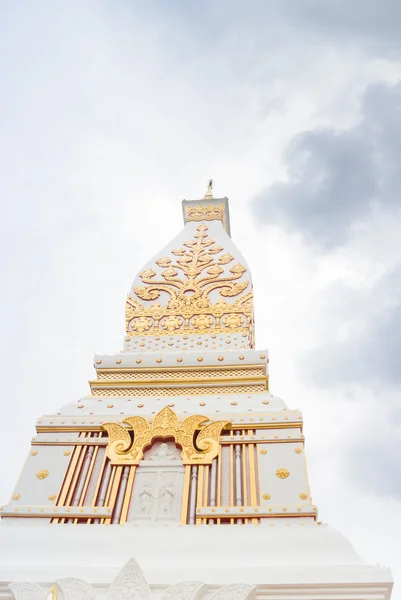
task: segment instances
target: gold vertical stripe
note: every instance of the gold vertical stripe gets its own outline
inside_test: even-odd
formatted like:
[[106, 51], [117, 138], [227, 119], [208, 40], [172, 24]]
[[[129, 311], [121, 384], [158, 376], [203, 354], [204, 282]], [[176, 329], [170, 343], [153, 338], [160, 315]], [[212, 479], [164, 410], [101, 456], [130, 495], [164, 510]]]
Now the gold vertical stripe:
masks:
[[123, 468], [123, 466], [116, 466], [115, 469], [115, 474], [113, 479], [113, 483], [110, 492], [109, 500], [106, 505], [110, 511], [110, 518], [105, 519], [105, 524], [108, 525], [111, 523], [112, 518], [117, 496], [119, 489]]
[[57, 506], [64, 506], [65, 499], [67, 495], [70, 484], [72, 479], [82, 446], [76, 446], [73, 451], [72, 457], [71, 457], [67, 471], [58, 497], [55, 504]]
[[[97, 498], [99, 491], [99, 490], [103, 476], [106, 463], [107, 459], [107, 452], [105, 451], [100, 471], [96, 485], [94, 493], [92, 502], [92, 506], [96, 506]], [[92, 523], [92, 519], [88, 519], [88, 524]]]
[[80, 475], [87, 448], [86, 446], [81, 446], [81, 452], [73, 477], [66, 501], [66, 506], [70, 506], [74, 493], [77, 482]]
[[[79, 446], [79, 457], [76, 465], [74, 470], [72, 479], [65, 501], [64, 506], [70, 506], [81, 470], [86, 451], [87, 450], [86, 446]], [[67, 519], [61, 519], [61, 523], [65, 523]], [[83, 433], [80, 437], [85, 437], [87, 433]]]
[[[108, 485], [105, 496], [104, 506], [107, 507], [109, 506], [109, 501], [113, 484], [115, 474], [117, 466], [112, 466], [111, 468], [110, 477], [108, 483]], [[102, 518], [101, 520], [101, 524], [104, 524], [107, 520], [108, 519]]]
[[91, 458], [91, 461], [83, 488], [81, 497], [79, 501], [79, 506], [83, 506], [85, 498], [87, 491], [88, 486], [91, 478], [96, 459], [99, 446], [95, 446], [93, 454]]
[[[73, 451], [62, 485], [60, 489], [59, 495], [55, 503], [55, 506], [64, 506], [65, 499], [67, 495], [68, 491], [74, 472], [81, 450], [82, 446], [76, 446]], [[52, 523], [65, 522], [57, 518], [52, 520]]]
[[256, 443], [254, 446], [255, 470], [256, 484], [256, 486], [257, 505], [259, 506], [260, 504], [260, 471], [258, 453], [258, 449]]
[[128, 514], [133, 488], [134, 479], [136, 470], [136, 466], [131, 466], [130, 469], [126, 487], [124, 499], [120, 519], [120, 525], [124, 525], [127, 520]]
[[107, 460], [107, 452], [105, 451], [102, 464], [94, 493], [92, 504], [92, 506], [96, 506], [98, 496], [100, 487], [103, 477]]
[[[81, 496], [79, 500], [78, 506], [83, 506], [88, 487], [92, 473], [96, 458], [97, 452], [99, 447], [97, 445], [94, 449], [91, 459], [91, 461], [86, 477], [82, 491]], [[75, 525], [79, 522], [77, 517], [74, 521]], [[88, 452], [90, 447], [91, 446], [88, 446], [87, 451]], [[87, 522], [90, 521], [89, 519]]]
[[[249, 447], [249, 454], [250, 488], [250, 503], [252, 507], [257, 507], [256, 486], [255, 462], [255, 457], [254, 450], [255, 444], [249, 444], [248, 449]], [[252, 518], [252, 524], [256, 525], [259, 519]]]
[[[217, 466], [217, 489], [216, 506], [219, 507], [221, 506], [221, 489], [222, 467], [222, 447], [223, 446], [219, 445], [219, 451], [217, 461], [218, 461]], [[217, 524], [220, 524], [220, 519], [217, 519]]]
[[[234, 448], [233, 444], [230, 444], [230, 505], [234, 507]], [[234, 520], [232, 517], [230, 520], [230, 524], [234, 524]], [[231, 437], [233, 437], [233, 432], [231, 432]]]
[[219, 507], [221, 506], [221, 489], [222, 467], [222, 448], [220, 444], [219, 449], [219, 451], [217, 459], [218, 463], [217, 464], [217, 487], [216, 506]]
[[[248, 472], [247, 465], [247, 450], [248, 444], [244, 444], [242, 447], [242, 473], [243, 495], [243, 506], [248, 506], [248, 485], [247, 478], [248, 480], [247, 473]], [[244, 518], [244, 524], [248, 524], [248, 518]]]
[[[204, 477], [205, 481], [204, 482], [204, 497], [203, 506], [208, 506], [209, 504], [208, 498], [209, 490], [210, 469], [210, 465], [205, 465], [204, 470]], [[207, 524], [207, 519], [206, 517], [203, 521], [204, 524]]]
[[205, 465], [204, 471], [205, 475], [204, 490], [204, 495], [203, 506], [208, 506], [209, 504], [209, 487], [210, 471], [210, 467], [209, 465]]
[[111, 493], [113, 486], [114, 479], [116, 472], [117, 467], [112, 465], [111, 469], [110, 478], [108, 483], [108, 487], [106, 492], [104, 506], [108, 507]]
[[[203, 465], [199, 465], [198, 470], [198, 479], [197, 500], [197, 508], [203, 506], [203, 495], [204, 473], [204, 467]], [[197, 518], [196, 519], [196, 523], [197, 525], [201, 524], [201, 519]]]
[[183, 496], [182, 502], [181, 521], [181, 525], [187, 524], [188, 508], [190, 488], [190, 483], [191, 465], [185, 465], [184, 483]]

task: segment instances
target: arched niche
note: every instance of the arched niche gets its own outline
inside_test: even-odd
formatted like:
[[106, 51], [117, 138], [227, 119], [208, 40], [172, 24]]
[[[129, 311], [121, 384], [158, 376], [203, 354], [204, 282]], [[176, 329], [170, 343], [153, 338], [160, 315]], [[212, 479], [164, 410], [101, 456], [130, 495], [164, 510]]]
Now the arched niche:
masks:
[[180, 445], [171, 437], [154, 438], [153, 443], [144, 450], [144, 456], [137, 467], [133, 487], [127, 521], [136, 524], [154, 522], [172, 523], [180, 521], [183, 495], [185, 468], [182, 462]]

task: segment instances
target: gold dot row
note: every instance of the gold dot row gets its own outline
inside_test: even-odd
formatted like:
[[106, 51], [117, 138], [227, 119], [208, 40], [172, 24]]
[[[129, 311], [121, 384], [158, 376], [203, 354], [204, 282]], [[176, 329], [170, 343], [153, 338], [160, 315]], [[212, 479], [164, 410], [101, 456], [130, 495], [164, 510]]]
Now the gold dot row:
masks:
[[[200, 357], [197, 357], [198, 362], [203, 362], [204, 358], [203, 356], [198, 356]], [[141, 364], [143, 359], [139, 358], [135, 360], [137, 364]], [[219, 361], [223, 361], [225, 357], [221, 355], [217, 357]], [[119, 365], [122, 363], [122, 359], [118, 359], [114, 362]], [[183, 360], [182, 357], [178, 357], [177, 356], [176, 361], [180, 363]], [[156, 360], [157, 363], [162, 363], [163, 359], [159, 357]], [[102, 364], [102, 360], [100, 359], [95, 361], [97, 365], [98, 365]], [[238, 355], [240, 360], [244, 360], [246, 356], [242, 355]], [[262, 360], [266, 358], [266, 354], [261, 354], [260, 357]]]

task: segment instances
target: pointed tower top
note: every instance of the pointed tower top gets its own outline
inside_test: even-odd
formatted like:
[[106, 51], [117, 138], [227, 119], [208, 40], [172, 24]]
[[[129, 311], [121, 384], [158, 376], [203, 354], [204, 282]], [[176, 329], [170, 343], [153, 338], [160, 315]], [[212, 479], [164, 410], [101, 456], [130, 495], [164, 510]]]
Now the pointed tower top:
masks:
[[214, 182], [211, 178], [208, 183], [208, 186], [205, 194], [203, 198], [206, 199], [213, 199], [213, 191], [212, 193]]

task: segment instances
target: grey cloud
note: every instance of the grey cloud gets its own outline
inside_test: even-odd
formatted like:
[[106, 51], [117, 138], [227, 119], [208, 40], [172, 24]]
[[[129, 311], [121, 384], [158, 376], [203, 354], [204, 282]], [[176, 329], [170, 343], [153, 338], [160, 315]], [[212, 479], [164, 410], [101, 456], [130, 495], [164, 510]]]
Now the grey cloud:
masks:
[[327, 0], [323, 3], [312, 0], [285, 0], [279, 3], [281, 10], [286, 14], [288, 19], [315, 31], [321, 35], [329, 36], [330, 40], [338, 43], [347, 42], [362, 44], [364, 49], [369, 52], [387, 56], [398, 55], [401, 49], [401, 5], [398, 0], [355, 0], [351, 3], [346, 0]]
[[390, 86], [380, 84], [368, 87], [361, 101], [361, 120], [358, 125], [342, 132], [330, 129], [306, 131], [295, 137], [285, 151], [284, 158], [287, 168], [287, 181], [273, 184], [254, 199], [254, 213], [263, 222], [276, 223], [288, 229], [299, 230], [309, 239], [328, 249], [342, 243], [349, 237], [352, 225], [368, 217], [374, 203], [384, 207], [399, 205], [399, 195], [401, 152], [401, 130], [399, 126], [401, 113], [401, 84]]
[[349, 332], [346, 338], [340, 341], [325, 342], [308, 351], [303, 352], [300, 362], [300, 371], [303, 377], [319, 387], [335, 387], [350, 384], [373, 386], [378, 389], [383, 385], [401, 385], [401, 265], [394, 269], [385, 273], [376, 283], [375, 287], [369, 291], [362, 288], [355, 290], [341, 284], [329, 289], [322, 301], [325, 306], [325, 313], [330, 315], [331, 319], [346, 327]]
[[[372, 323], [367, 323], [364, 331], [353, 338], [344, 341], [325, 344], [305, 353], [302, 362], [302, 373], [312, 382], [321, 387], [332, 387], [349, 384], [360, 384], [371, 385], [376, 382], [382, 384], [401, 384], [401, 304], [386, 310]], [[353, 309], [357, 309], [357, 304]]]
[[[401, 427], [390, 418], [386, 421], [382, 421], [378, 430], [365, 429], [359, 431], [359, 435], [348, 447], [343, 457], [341, 467], [343, 472], [353, 485], [365, 492], [380, 495], [388, 495], [397, 498], [401, 498], [401, 479], [399, 475], [400, 468], [399, 451], [401, 440]], [[371, 425], [373, 429], [375, 425], [375, 419], [372, 418]]]

